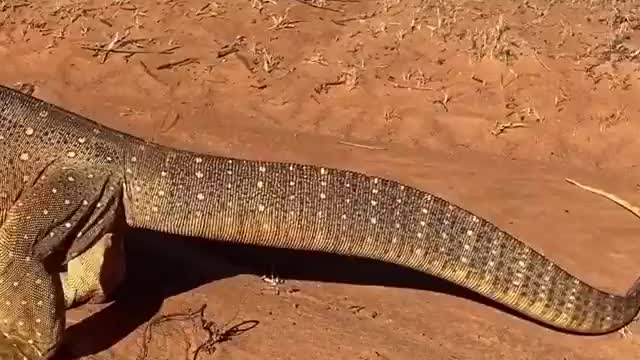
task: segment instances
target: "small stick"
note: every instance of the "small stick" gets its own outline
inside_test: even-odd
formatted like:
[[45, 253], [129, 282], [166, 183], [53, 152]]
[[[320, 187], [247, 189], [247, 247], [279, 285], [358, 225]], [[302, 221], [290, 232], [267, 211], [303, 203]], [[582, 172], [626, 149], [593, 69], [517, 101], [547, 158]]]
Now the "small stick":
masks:
[[217, 53], [217, 57], [220, 58], [224, 57], [233, 53], [235, 53], [239, 51], [237, 47], [233, 46], [227, 46], [229, 47], [224, 47], [220, 50]]
[[320, 6], [303, 0], [295, 0], [298, 2], [305, 5], [319, 9], [331, 11], [336, 12], [343, 12], [343, 10]]
[[522, 128], [527, 126], [526, 125], [525, 123], [512, 122], [508, 122], [510, 123], [497, 124], [495, 129], [490, 132], [495, 136], [497, 136], [503, 133], [508, 129]]
[[566, 181], [582, 189], [601, 196], [606, 198], [627, 210], [632, 213], [637, 217], [640, 218], [640, 208], [635, 206], [615, 195], [607, 192], [603, 190], [584, 185], [574, 180], [567, 178], [565, 178]]
[[533, 53], [534, 57], [540, 64], [542, 66], [548, 71], [552, 71], [553, 70], [549, 67], [540, 59], [538, 54], [536, 50], [534, 50]]
[[382, 147], [367, 145], [361, 144], [345, 141], [340, 141], [337, 143], [344, 145], [363, 148], [367, 149], [376, 150], [386, 150], [386, 148]]
[[346, 24], [344, 23], [348, 22], [368, 19], [373, 17], [377, 14], [375, 13], [377, 12], [373, 11], [371, 13], [358, 16], [345, 18], [341, 19], [332, 19], [331, 21], [337, 25], [341, 26], [345, 26]]
[[159, 79], [156, 75], [152, 73], [148, 67], [144, 62], [140, 60], [139, 62], [143, 70], [148, 76], [157, 81], [165, 85], [167, 85]]
[[324, 91], [326, 93], [328, 92], [328, 88], [332, 86], [336, 86], [345, 84], [347, 80], [341, 79], [337, 79], [339, 80], [327, 82], [320, 84], [315, 87], [314, 86], [314, 91], [318, 94], [319, 94]]
[[486, 85], [486, 81], [478, 77], [475, 74], [471, 76], [471, 79], [482, 84], [482, 85]]
[[187, 65], [193, 63], [198, 62], [198, 60], [199, 59], [190, 57], [191, 58], [186, 58], [181, 60], [170, 62], [160, 65], [156, 67], [156, 70], [160, 70], [169, 69], [179, 66]]
[[433, 91], [434, 89], [426, 87], [421, 87], [404, 85], [396, 83], [392, 83], [392, 86], [395, 88], [406, 89], [410, 90], [429, 91]]
[[161, 54], [165, 55], [174, 53], [172, 52], [181, 46], [176, 46], [163, 50], [137, 50], [115, 49], [110, 49], [102, 47], [94, 46], [83, 45], [82, 48], [85, 49], [99, 52], [133, 54]]

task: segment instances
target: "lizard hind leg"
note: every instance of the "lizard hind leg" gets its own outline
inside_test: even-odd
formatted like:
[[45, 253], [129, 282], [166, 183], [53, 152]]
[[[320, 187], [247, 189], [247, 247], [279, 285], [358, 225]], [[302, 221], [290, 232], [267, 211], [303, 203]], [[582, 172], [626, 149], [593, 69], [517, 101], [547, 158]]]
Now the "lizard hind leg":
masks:
[[67, 309], [86, 303], [103, 303], [109, 301], [114, 292], [124, 279], [126, 266], [124, 253], [123, 238], [122, 232], [105, 233], [100, 239], [84, 252], [69, 261], [67, 267], [67, 271], [59, 274], [63, 286], [65, 301], [65, 305]]
[[63, 296], [59, 278], [53, 274], [48, 273], [41, 262], [34, 260], [25, 260], [16, 258], [10, 267], [3, 272], [0, 284], [0, 359], [27, 359], [31, 360], [48, 359], [56, 350], [65, 327], [64, 310], [62, 306]]

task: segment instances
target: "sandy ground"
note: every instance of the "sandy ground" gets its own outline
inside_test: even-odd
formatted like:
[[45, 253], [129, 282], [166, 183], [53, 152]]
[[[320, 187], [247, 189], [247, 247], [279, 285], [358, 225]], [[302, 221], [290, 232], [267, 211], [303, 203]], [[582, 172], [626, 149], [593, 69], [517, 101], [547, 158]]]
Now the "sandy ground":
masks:
[[[640, 85], [640, 13], [637, 2], [620, 0], [496, 1], [429, 0], [244, 0], [240, 1], [164, 0], [38, 1], [0, 0], [0, 82], [10, 85], [34, 86], [34, 94], [118, 129], [168, 145], [220, 155], [301, 162], [359, 170], [405, 182], [449, 199], [492, 221], [542, 251], [570, 271], [601, 289], [623, 293], [640, 272], [639, 220], [611, 202], [565, 183], [566, 176], [602, 188], [638, 204]], [[129, 235], [131, 274], [114, 304], [84, 306], [72, 312], [64, 359], [349, 359], [372, 360], [421, 359], [612, 359], [640, 359], [640, 329], [625, 339], [618, 333], [594, 337], [575, 336], [542, 327], [446, 283], [394, 267], [352, 259], [206, 243], [147, 232], [134, 232]], [[209, 351], [194, 352], [207, 337], [207, 328], [219, 339]], [[205, 325], [199, 316], [184, 316], [205, 304]]]

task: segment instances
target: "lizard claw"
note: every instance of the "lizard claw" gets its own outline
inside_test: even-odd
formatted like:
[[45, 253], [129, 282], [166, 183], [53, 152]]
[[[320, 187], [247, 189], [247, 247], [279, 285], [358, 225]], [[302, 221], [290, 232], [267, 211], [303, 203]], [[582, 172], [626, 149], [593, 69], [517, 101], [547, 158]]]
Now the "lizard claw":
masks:
[[630, 326], [625, 326], [618, 330], [618, 333], [619, 331], [621, 337], [626, 339], [627, 338], [631, 337], [633, 334], [632, 330], [628, 327]]
[[637, 317], [628, 324], [619, 330], [617, 331], [620, 333], [621, 337], [626, 339], [632, 337], [634, 333], [634, 329], [636, 331], [640, 330], [640, 313]]

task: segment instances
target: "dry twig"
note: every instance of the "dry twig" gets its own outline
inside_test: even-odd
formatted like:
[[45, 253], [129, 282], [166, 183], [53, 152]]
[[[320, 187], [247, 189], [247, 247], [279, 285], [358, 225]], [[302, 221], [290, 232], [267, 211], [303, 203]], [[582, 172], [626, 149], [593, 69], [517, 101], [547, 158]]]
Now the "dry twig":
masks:
[[248, 320], [239, 323], [226, 329], [220, 329], [216, 326], [215, 322], [207, 320], [204, 314], [207, 304], [203, 304], [200, 309], [189, 313], [182, 313], [163, 315], [151, 320], [144, 329], [142, 348], [142, 353], [138, 355], [137, 359], [142, 360], [146, 358], [148, 354], [148, 346], [152, 337], [152, 329], [159, 324], [171, 321], [192, 321], [199, 320], [201, 329], [207, 333], [207, 339], [198, 346], [193, 354], [193, 360], [197, 360], [200, 353], [204, 351], [211, 355], [216, 350], [215, 345], [230, 340], [234, 337], [254, 328], [260, 323], [256, 320]]
[[190, 57], [181, 60], [169, 62], [164, 64], [162, 64], [156, 67], [157, 70], [171, 69], [175, 67], [182, 66], [198, 62], [197, 58]]
[[344, 145], [350, 146], [363, 148], [373, 150], [386, 150], [386, 148], [382, 147], [367, 145], [361, 144], [345, 141], [340, 141], [337, 143]]
[[326, 10], [334, 12], [343, 12], [343, 10], [331, 8], [329, 7], [315, 4], [311, 1], [299, 0], [294, 0], [302, 4], [319, 9]]
[[[599, 195], [613, 202], [631, 213], [638, 218], [640, 218], [640, 207], [635, 206], [623, 199], [613, 194], [600, 189], [588, 186], [580, 183], [574, 180], [569, 178], [565, 178], [565, 181], [578, 187], [589, 192]], [[621, 335], [624, 338], [631, 336], [632, 332], [629, 327], [630, 324], [618, 330]], [[640, 321], [640, 314], [632, 321], [635, 322]]]
[[608, 199], [613, 202], [622, 207], [633, 214], [640, 219], [640, 207], [636, 207], [625, 200], [613, 194], [607, 192], [603, 190], [585, 185], [578, 182], [569, 178], [565, 178], [565, 181], [574, 185], [582, 189], [595, 194], [599, 195]]
[[526, 123], [514, 122], [509, 122], [507, 123], [500, 123], [496, 124], [496, 128], [490, 132], [495, 136], [497, 136], [509, 129], [519, 128], [526, 127]]

